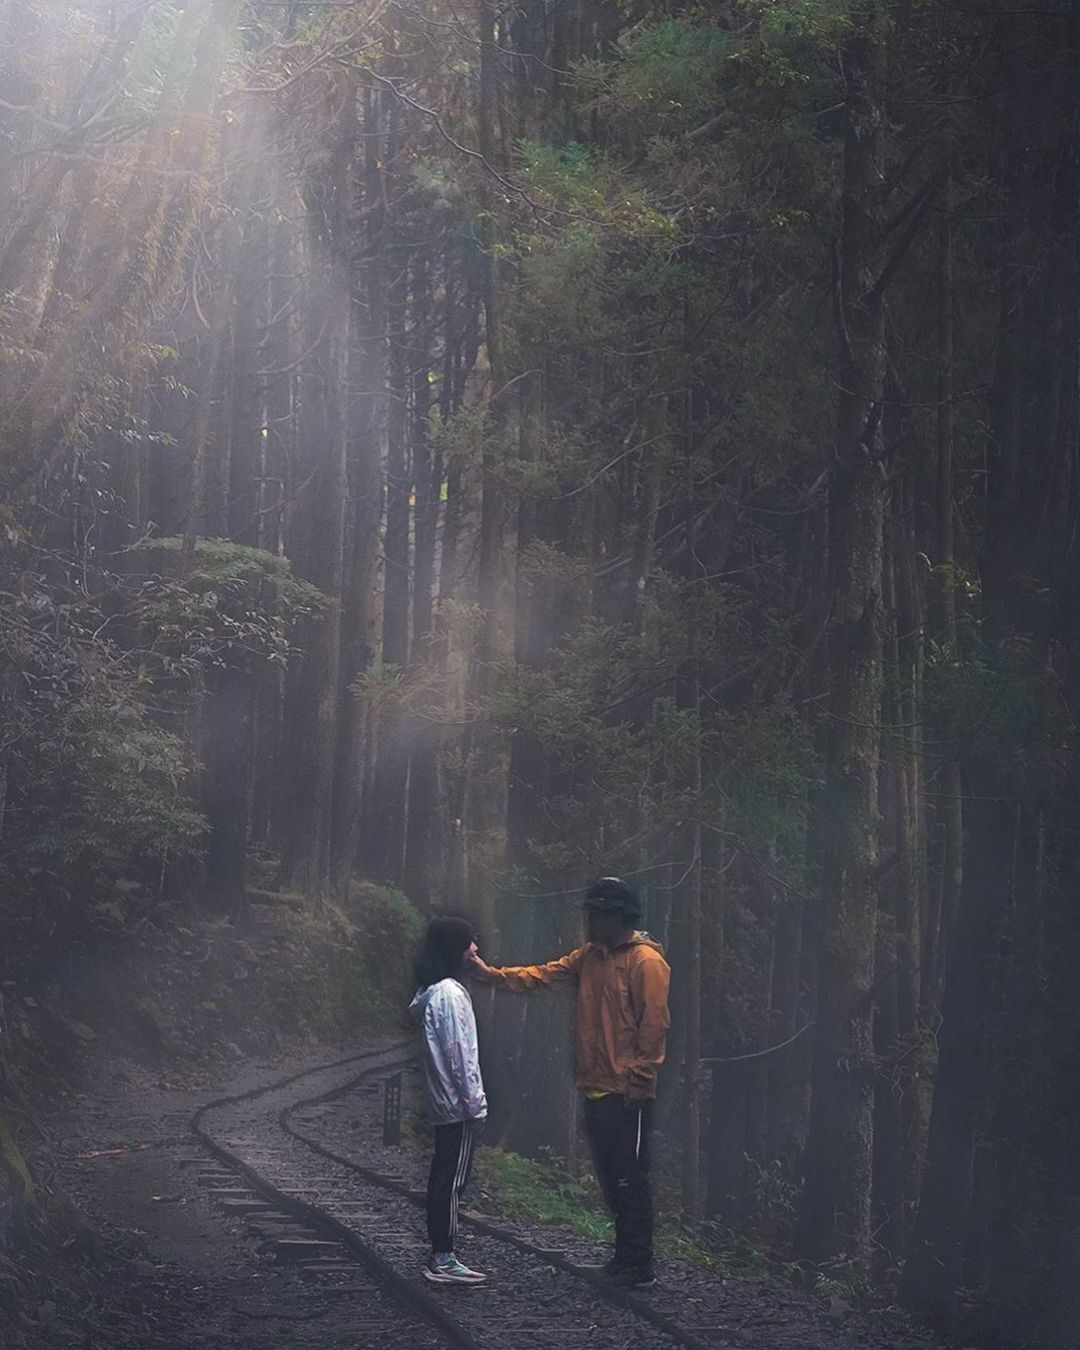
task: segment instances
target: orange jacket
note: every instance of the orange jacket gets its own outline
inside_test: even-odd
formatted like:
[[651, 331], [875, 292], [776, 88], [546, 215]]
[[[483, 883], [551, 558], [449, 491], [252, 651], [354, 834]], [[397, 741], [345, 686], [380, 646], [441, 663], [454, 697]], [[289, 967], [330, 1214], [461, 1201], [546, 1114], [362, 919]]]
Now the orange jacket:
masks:
[[602, 944], [590, 943], [544, 965], [492, 968], [494, 987], [525, 991], [546, 986], [577, 983], [576, 1051], [577, 1087], [585, 1093], [628, 1093], [636, 1098], [655, 1098], [657, 1071], [665, 1056], [666, 1035], [670, 1022], [668, 999], [670, 971], [661, 946], [646, 933], [636, 932], [630, 940], [609, 952]]

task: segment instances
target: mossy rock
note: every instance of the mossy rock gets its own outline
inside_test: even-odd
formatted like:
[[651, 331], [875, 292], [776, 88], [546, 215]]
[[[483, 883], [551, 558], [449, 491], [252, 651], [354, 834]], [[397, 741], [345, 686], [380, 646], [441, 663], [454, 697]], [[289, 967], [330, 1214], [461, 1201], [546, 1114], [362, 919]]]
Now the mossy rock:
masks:
[[129, 1012], [130, 1025], [149, 1050], [155, 1053], [160, 1053], [168, 1047], [170, 1040], [168, 1029], [161, 1010], [147, 997], [138, 1000]]
[[0, 1165], [12, 1191], [17, 1205], [31, 1202], [34, 1194], [34, 1186], [29, 1170], [8, 1123], [4, 1118], [0, 1118]]

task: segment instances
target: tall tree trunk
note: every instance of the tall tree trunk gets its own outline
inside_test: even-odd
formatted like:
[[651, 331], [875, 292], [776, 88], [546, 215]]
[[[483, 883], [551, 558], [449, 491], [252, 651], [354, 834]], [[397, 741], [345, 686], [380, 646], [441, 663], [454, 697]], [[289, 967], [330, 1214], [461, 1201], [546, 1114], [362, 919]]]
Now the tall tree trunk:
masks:
[[885, 346], [880, 267], [884, 52], [882, 34], [873, 20], [847, 41], [843, 57], [847, 114], [839, 251], [837, 306], [841, 347], [836, 456], [830, 475], [830, 586], [834, 598], [828, 636], [830, 664], [824, 854], [819, 908], [818, 999], [812, 1109], [805, 1159], [799, 1247], [811, 1259], [847, 1258], [861, 1268], [869, 1254], [873, 1102], [872, 987], [875, 942], [879, 740], [882, 657], [881, 584], [885, 478], [882, 464], [881, 425]]
[[[958, 646], [953, 464], [955, 432], [954, 386], [955, 315], [953, 241], [953, 191], [951, 177], [946, 182], [943, 197], [939, 243], [938, 324], [938, 401], [936, 463], [936, 548], [935, 629], [944, 660], [956, 663], [960, 658]], [[955, 925], [963, 877], [963, 786], [960, 762], [954, 750], [949, 752], [943, 766], [937, 815], [944, 832], [940, 885], [932, 888], [924, 943], [925, 959], [924, 998], [930, 1011], [939, 1007], [943, 989], [950, 935]]]
[[[410, 353], [406, 322], [408, 298], [408, 258], [400, 248], [388, 248], [385, 258], [391, 274], [386, 297], [389, 350], [389, 372], [385, 482], [384, 577], [382, 623], [382, 663], [402, 680], [408, 670], [410, 649], [411, 539], [411, 475], [409, 461], [409, 375]], [[363, 845], [368, 867], [378, 879], [400, 885], [405, 845], [408, 765], [407, 713], [392, 693], [380, 720], [373, 800], [370, 811], [371, 833]], [[387, 160], [394, 161], [400, 143], [397, 106], [390, 109], [391, 129], [387, 143]]]
[[769, 1129], [766, 1144], [766, 1158], [780, 1162], [785, 1177], [793, 1176], [802, 1140], [804, 1121], [804, 1096], [800, 1061], [795, 1046], [786, 1044], [800, 1032], [802, 957], [804, 917], [802, 900], [798, 895], [781, 891], [778, 897], [772, 973], [770, 1047], [781, 1047], [768, 1060]]
[[250, 670], [238, 664], [229, 664], [216, 673], [211, 683], [213, 742], [207, 796], [207, 815], [212, 825], [207, 856], [207, 890], [218, 906], [233, 914], [242, 913], [246, 904], [248, 831], [253, 753], [252, 719], [253, 703], [253, 682]]
[[998, 794], [995, 781], [970, 774], [977, 787], [966, 803], [970, 844], [938, 1038], [939, 1054], [925, 1176], [900, 1292], [905, 1303], [950, 1322], [960, 1278], [968, 1229], [977, 1122], [983, 1100], [989, 1036], [988, 1011], [995, 975], [1012, 852], [1012, 809]]
[[[975, 737], [963, 765], [965, 850], [959, 913], [949, 946], [926, 1174], [900, 1296], [948, 1325], [955, 1319], [959, 1286], [990, 1272], [1018, 1283], [993, 1295], [1031, 1305], [1031, 1280], [1020, 1272], [1015, 1236], [1000, 1222], [989, 1232], [991, 1213], [1008, 1212], [1009, 1225], [1044, 1224], [1034, 1175], [1021, 1204], [1014, 1178], [1027, 1161], [1027, 1119], [1044, 1115], [1037, 1097], [1045, 1041], [1062, 1033], [1058, 1000], [1047, 1009], [1053, 1031], [1022, 1044], [1042, 1011], [1042, 996], [1033, 997], [1047, 960], [1038, 950], [1043, 914], [1043, 825], [1046, 802], [1057, 792], [1057, 756], [1042, 756], [1031, 737], [1020, 748], [1015, 729], [1001, 717], [988, 743]], [[1053, 667], [1050, 612], [1034, 598], [1049, 591], [1067, 545], [1056, 531], [1075, 510], [1075, 501], [1046, 510], [1058, 490], [1061, 417], [1074, 418], [1077, 376], [1076, 322], [1078, 273], [1076, 268], [1077, 148], [1076, 87], [1080, 6], [1073, 5], [1066, 44], [1059, 24], [1033, 25], [1028, 16], [1007, 15], [997, 31], [1002, 97], [996, 172], [1003, 201], [998, 259], [999, 321], [985, 472], [985, 526], [979, 557], [983, 622], [978, 631], [980, 663], [1015, 689], [1025, 677], [1039, 682]], [[1072, 117], [1049, 136], [1032, 109], [1060, 109], [1062, 94], [1072, 102]], [[1071, 240], [1051, 264], [1039, 257], [1039, 245], [1048, 237]], [[998, 1165], [993, 1144], [1016, 1151], [1016, 1157]], [[1075, 430], [1067, 459], [1075, 464]]]
[[344, 894], [363, 850], [361, 837], [366, 781], [370, 783], [377, 747], [377, 720], [354, 692], [355, 681], [367, 670], [375, 654], [375, 589], [383, 502], [382, 471], [386, 426], [384, 390], [387, 382], [384, 156], [383, 91], [367, 90], [363, 100], [364, 165], [363, 182], [365, 261], [354, 265], [351, 286], [353, 317], [349, 357], [350, 414], [348, 461], [349, 498], [346, 528], [346, 564], [339, 685], [339, 726], [335, 746], [333, 813], [331, 836], [331, 878], [335, 893]]
[[[482, 614], [469, 681], [469, 706], [472, 714], [490, 691], [498, 647], [498, 617], [505, 509], [498, 466], [510, 458], [509, 410], [510, 396], [503, 330], [503, 269], [493, 187], [485, 180], [481, 199], [490, 204], [481, 227], [483, 334], [490, 380], [487, 414], [488, 426], [482, 450], [476, 600]], [[483, 850], [481, 842], [498, 819], [505, 782], [497, 760], [497, 735], [491, 727], [472, 723], [465, 738], [466, 783], [463, 810], [464, 885], [471, 898], [485, 895], [486, 888], [468, 886], [471, 850], [485, 851], [484, 860], [491, 867], [497, 860], [495, 852]], [[477, 30], [480, 49], [477, 118], [479, 148], [488, 164], [497, 169], [504, 167], [500, 135], [499, 66], [495, 4], [490, 0], [476, 0]], [[483, 918], [493, 918], [488, 904]]]
[[[263, 394], [258, 336], [263, 317], [266, 278], [265, 273], [264, 232], [254, 205], [258, 178], [253, 167], [235, 166], [237, 202], [234, 207], [238, 217], [232, 227], [238, 235], [231, 332], [231, 416], [228, 485], [228, 535], [234, 542], [257, 545], [259, 534], [259, 485], [262, 475]], [[237, 157], [253, 158], [257, 122], [241, 140]], [[245, 116], [255, 124], [257, 115], [254, 109], [245, 109]]]
[[[278, 220], [270, 211], [264, 225], [264, 270], [269, 279], [267, 321], [259, 347], [260, 377], [265, 391], [263, 447], [261, 462], [257, 546], [276, 556], [283, 550], [286, 509], [286, 468], [295, 458], [295, 414], [293, 388], [294, 327], [289, 313], [294, 266], [293, 222], [283, 214]], [[255, 743], [253, 774], [252, 835], [264, 844], [283, 838], [284, 828], [274, 813], [284, 797], [278, 784], [281, 771], [282, 725], [285, 683], [281, 666], [262, 663], [256, 673]], [[284, 186], [275, 181], [273, 199], [277, 201]]]
[[[253, 546], [258, 540], [257, 481], [260, 474], [262, 414], [257, 333], [260, 317], [264, 259], [262, 232], [251, 208], [256, 176], [249, 167], [237, 170], [235, 210], [240, 219], [230, 223], [232, 241], [225, 251], [231, 282], [225, 293], [232, 301], [227, 350], [230, 398], [223, 404], [217, 420], [220, 427], [227, 425], [228, 465], [219, 465], [218, 476], [224, 501], [218, 515], [232, 541]], [[207, 860], [207, 887], [219, 904], [237, 914], [244, 908], [247, 885], [247, 854], [252, 790], [255, 682], [242, 654], [238, 653], [210, 680], [212, 740], [206, 810], [212, 827]], [[243, 137], [250, 155], [253, 133]]]
[[[683, 978], [686, 987], [685, 1038], [683, 1049], [683, 1078], [684, 1146], [682, 1173], [682, 1197], [684, 1210], [692, 1217], [700, 1216], [703, 1198], [700, 1182], [702, 1090], [702, 949], [703, 924], [702, 794], [702, 747], [699, 734], [691, 760], [690, 799], [694, 817], [689, 836], [692, 866], [687, 884], [685, 922], [688, 940]], [[692, 642], [686, 706], [693, 712], [700, 730], [701, 696], [697, 656]]]
[[431, 674], [436, 663], [433, 603], [438, 520], [442, 478], [442, 456], [433, 456], [428, 434], [432, 402], [432, 280], [427, 259], [418, 256], [413, 269], [412, 410], [412, 480], [415, 505], [412, 640], [411, 667], [419, 679], [429, 683], [411, 715], [409, 781], [405, 854], [405, 889], [415, 903], [429, 909], [439, 891], [437, 857], [439, 834], [437, 790], [437, 762], [439, 745], [438, 710], [439, 691]]
[[882, 1065], [875, 1087], [874, 1132], [874, 1217], [879, 1260], [894, 1262], [902, 1255], [904, 1223], [903, 1152], [898, 1069], [901, 1043], [900, 945], [903, 877], [908, 791], [900, 685], [903, 678], [900, 651], [900, 617], [897, 600], [898, 494], [894, 489], [886, 535], [886, 554], [884, 574], [887, 623], [883, 712], [885, 731], [880, 776], [883, 876], [881, 884], [875, 964], [874, 1047]]
[[313, 305], [313, 322], [319, 325], [311, 373], [301, 410], [305, 439], [315, 454], [308, 495], [306, 575], [330, 600], [330, 610], [313, 625], [295, 710], [297, 723], [288, 846], [283, 863], [284, 879], [321, 905], [329, 883], [329, 853], [339, 677], [348, 433], [344, 395], [349, 373], [351, 274], [344, 214], [351, 199], [351, 156], [355, 130], [356, 94], [353, 76], [337, 81], [333, 142], [328, 167], [332, 190], [310, 203], [311, 247], [322, 289], [319, 304]]

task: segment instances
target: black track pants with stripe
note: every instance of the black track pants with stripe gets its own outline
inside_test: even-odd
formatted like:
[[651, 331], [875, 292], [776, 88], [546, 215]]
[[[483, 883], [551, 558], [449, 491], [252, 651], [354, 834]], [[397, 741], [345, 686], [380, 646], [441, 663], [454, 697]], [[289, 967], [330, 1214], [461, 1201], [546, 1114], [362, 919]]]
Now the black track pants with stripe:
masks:
[[611, 1094], [597, 1099], [584, 1099], [585, 1122], [599, 1184], [615, 1220], [615, 1258], [620, 1264], [637, 1268], [650, 1267], [653, 1257], [653, 1205], [650, 1181], [650, 1137], [653, 1105], [651, 1101], [629, 1103], [620, 1095]]
[[434, 1126], [435, 1146], [427, 1188], [427, 1226], [433, 1252], [443, 1253], [453, 1251], [458, 1225], [458, 1210], [460, 1197], [468, 1182], [472, 1166], [475, 1142], [481, 1122], [468, 1121]]

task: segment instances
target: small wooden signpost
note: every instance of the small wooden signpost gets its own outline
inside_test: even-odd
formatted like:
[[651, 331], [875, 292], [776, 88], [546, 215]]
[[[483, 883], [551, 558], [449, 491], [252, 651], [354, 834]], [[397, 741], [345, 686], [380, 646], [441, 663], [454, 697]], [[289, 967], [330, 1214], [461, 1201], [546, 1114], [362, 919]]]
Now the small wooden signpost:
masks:
[[398, 1072], [385, 1080], [384, 1097], [383, 1144], [395, 1146], [400, 1145], [401, 1133], [402, 1073]]

